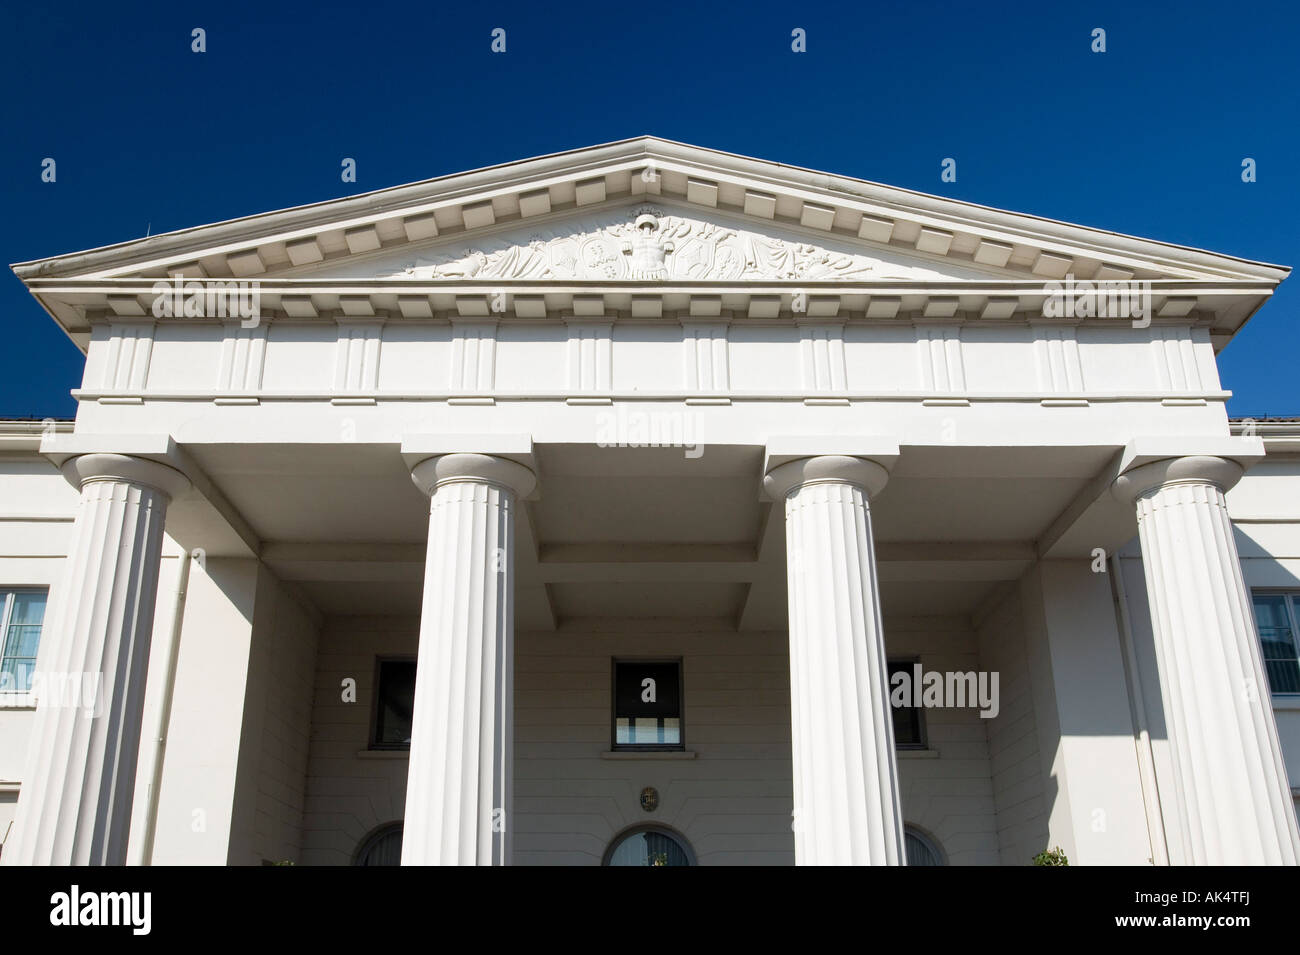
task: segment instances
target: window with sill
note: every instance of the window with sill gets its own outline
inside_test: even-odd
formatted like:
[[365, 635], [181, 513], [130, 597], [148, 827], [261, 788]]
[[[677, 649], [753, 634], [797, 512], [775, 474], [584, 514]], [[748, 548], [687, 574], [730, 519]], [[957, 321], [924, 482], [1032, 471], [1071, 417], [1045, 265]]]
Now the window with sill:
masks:
[[617, 751], [649, 751], [684, 750], [684, 728], [682, 714], [682, 668], [680, 660], [613, 660], [613, 693], [612, 748]]
[[1259, 636], [1264, 667], [1271, 692], [1276, 695], [1300, 695], [1300, 619], [1300, 591], [1256, 591], [1252, 594], [1255, 619]]
[[26, 692], [30, 690], [36, 663], [48, 592], [42, 588], [23, 588], [19, 589], [0, 589], [0, 680], [0, 692]]
[[415, 661], [408, 659], [380, 659], [377, 666], [376, 685], [376, 701], [370, 748], [376, 750], [409, 750], [411, 739], [416, 667]]

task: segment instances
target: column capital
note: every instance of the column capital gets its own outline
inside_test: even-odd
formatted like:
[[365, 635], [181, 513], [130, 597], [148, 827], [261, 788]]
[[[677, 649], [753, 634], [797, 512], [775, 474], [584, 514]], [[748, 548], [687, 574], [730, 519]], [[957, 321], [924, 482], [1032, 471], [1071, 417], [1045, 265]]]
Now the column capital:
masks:
[[453, 482], [470, 482], [496, 484], [509, 488], [520, 498], [526, 498], [536, 487], [536, 475], [527, 467], [507, 458], [488, 454], [458, 452], [432, 456], [421, 460], [412, 467], [412, 479], [418, 488], [427, 495], [432, 495], [440, 485]]
[[1188, 483], [1211, 484], [1226, 493], [1241, 479], [1245, 469], [1242, 464], [1232, 459], [1207, 455], [1189, 455], [1158, 460], [1129, 469], [1115, 479], [1111, 487], [1112, 494], [1118, 499], [1129, 504], [1152, 489], [1172, 484]]
[[128, 454], [108, 453], [86, 453], [73, 456], [63, 462], [61, 469], [66, 479], [79, 489], [91, 482], [114, 481], [146, 486], [162, 493], [170, 499], [175, 498], [189, 489], [191, 483], [188, 477], [177, 469], [147, 458]]
[[781, 501], [796, 488], [815, 483], [842, 483], [860, 487], [869, 499], [880, 492], [888, 481], [889, 473], [885, 466], [871, 459], [849, 455], [831, 454], [799, 458], [773, 467], [764, 477], [764, 491], [775, 500]]

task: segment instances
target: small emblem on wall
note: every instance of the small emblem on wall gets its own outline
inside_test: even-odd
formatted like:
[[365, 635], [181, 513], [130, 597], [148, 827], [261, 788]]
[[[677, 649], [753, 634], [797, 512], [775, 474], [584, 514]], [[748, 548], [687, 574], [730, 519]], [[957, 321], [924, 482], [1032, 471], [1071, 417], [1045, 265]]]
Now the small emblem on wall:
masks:
[[641, 791], [640, 798], [640, 802], [643, 809], [648, 812], [653, 812], [659, 806], [659, 795], [656, 789], [652, 787], [646, 787]]

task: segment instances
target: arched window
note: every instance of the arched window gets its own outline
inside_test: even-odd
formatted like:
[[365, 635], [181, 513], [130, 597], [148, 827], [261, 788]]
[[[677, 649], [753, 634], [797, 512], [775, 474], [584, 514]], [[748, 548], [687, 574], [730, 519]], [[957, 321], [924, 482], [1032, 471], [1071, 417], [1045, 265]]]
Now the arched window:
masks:
[[362, 866], [397, 866], [401, 864], [403, 825], [400, 821], [382, 826], [375, 830], [362, 842], [353, 865]]
[[929, 836], [912, 826], [908, 825], [904, 827], [906, 862], [907, 866], [944, 866], [943, 856], [938, 846]]
[[657, 826], [641, 826], [620, 833], [610, 844], [602, 864], [608, 866], [689, 866], [694, 864], [694, 856], [685, 840], [678, 834], [666, 828]]

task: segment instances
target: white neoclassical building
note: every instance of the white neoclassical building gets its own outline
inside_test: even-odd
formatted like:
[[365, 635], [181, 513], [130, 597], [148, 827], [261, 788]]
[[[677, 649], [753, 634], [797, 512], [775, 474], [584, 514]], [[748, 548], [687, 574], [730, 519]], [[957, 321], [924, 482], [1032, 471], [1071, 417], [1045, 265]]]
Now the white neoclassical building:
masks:
[[1300, 778], [1300, 423], [1229, 421], [1215, 356], [1288, 275], [1285, 268], [654, 139], [637, 138], [14, 266], [17, 276], [87, 357], [75, 420], [0, 423], [0, 833], [3, 863], [1023, 864], [1056, 847], [1074, 864], [1296, 863], [1300, 849], [1291, 779]]

